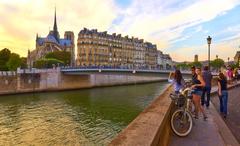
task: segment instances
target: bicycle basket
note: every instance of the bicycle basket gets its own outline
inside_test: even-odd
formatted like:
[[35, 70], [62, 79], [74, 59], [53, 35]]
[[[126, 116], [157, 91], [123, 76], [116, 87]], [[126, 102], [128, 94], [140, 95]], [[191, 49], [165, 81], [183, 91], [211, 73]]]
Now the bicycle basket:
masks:
[[179, 95], [175, 102], [176, 106], [181, 107], [183, 107], [185, 102], [185, 97], [183, 95]]

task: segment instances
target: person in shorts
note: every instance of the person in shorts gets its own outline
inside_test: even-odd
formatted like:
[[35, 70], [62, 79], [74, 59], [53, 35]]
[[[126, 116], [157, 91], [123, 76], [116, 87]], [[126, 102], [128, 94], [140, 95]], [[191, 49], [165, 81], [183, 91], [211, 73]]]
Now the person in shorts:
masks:
[[195, 69], [195, 73], [192, 79], [192, 82], [193, 84], [191, 88], [193, 89], [193, 101], [195, 108], [195, 118], [199, 118], [198, 117], [199, 110], [203, 115], [204, 121], [205, 119], [206, 121], [207, 117], [203, 108], [201, 105], [201, 102], [200, 102], [202, 94], [203, 94], [203, 88], [205, 85], [205, 81], [203, 80], [201, 68], [195, 68], [197, 69], [193, 68], [192, 67], [192, 71], [193, 73], [193, 69]]

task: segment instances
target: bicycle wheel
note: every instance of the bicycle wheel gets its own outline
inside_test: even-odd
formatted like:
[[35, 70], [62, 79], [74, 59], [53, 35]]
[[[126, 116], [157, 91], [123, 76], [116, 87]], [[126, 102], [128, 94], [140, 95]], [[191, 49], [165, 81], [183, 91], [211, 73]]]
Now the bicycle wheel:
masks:
[[186, 136], [191, 132], [193, 123], [193, 120], [190, 113], [187, 111], [181, 110], [183, 109], [179, 109], [177, 110], [172, 114], [171, 119], [171, 127], [174, 133], [179, 136], [182, 137]]

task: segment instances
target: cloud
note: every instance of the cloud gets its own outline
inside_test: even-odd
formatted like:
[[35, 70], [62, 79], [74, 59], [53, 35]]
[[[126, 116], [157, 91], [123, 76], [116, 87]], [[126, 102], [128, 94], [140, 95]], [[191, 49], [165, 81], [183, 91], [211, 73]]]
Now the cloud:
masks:
[[[137, 36], [156, 42], [154, 43], [163, 42], [160, 44], [165, 44], [165, 46], [170, 46], [172, 42], [169, 41], [179, 39], [182, 37], [183, 39], [187, 37], [182, 33], [185, 29], [211, 20], [218, 16], [226, 13], [226, 11], [230, 10], [239, 4], [240, 0], [220, 0], [222, 1], [215, 0], [207, 1], [209, 0], [193, 1], [186, 0], [184, 7], [178, 6], [179, 1], [175, 0], [166, 1], [162, 0], [158, 1], [154, 0], [147, 0], [149, 1], [141, 0], [134, 0], [132, 4], [127, 8], [122, 11], [121, 14], [124, 18], [114, 27], [112, 31], [116, 31], [131, 35]], [[195, 31], [202, 31], [201, 25]]]
[[[185, 45], [179, 46], [175, 46], [175, 44], [191, 38], [194, 33], [196, 34], [202, 32], [207, 35], [211, 32], [211, 28], [205, 28], [202, 24], [206, 22], [209, 22], [218, 16], [227, 15], [228, 11], [237, 6], [240, 2], [240, 0], [187, 0], [183, 1], [177, 0], [133, 0], [127, 3], [129, 5], [119, 6], [115, 0], [65, 0], [61, 1], [55, 0], [20, 0], [0, 0], [0, 16], [1, 20], [0, 27], [0, 48], [5, 47], [11, 47], [13, 50], [22, 55], [26, 55], [28, 48], [35, 49], [35, 36], [38, 32], [42, 37], [46, 36], [53, 25], [54, 6], [57, 6], [57, 21], [61, 37], [66, 30], [74, 31], [76, 40], [79, 31], [84, 27], [92, 28], [96, 28], [102, 31], [108, 30], [111, 34], [114, 32], [145, 39], [158, 45], [158, 49], [164, 49], [164, 53], [169, 53], [176, 60], [185, 60], [193, 58], [192, 56], [197, 53], [204, 55], [206, 47], [205, 45], [195, 45], [191, 46]], [[216, 47], [222, 48], [233, 47], [235, 43], [232, 39], [239, 37], [238, 33], [234, 33], [222, 39], [221, 41], [229, 40], [230, 39], [233, 44], [227, 46], [227, 42], [218, 42], [219, 46]], [[238, 27], [230, 27], [225, 31], [232, 32], [240, 29]], [[184, 33], [185, 29], [194, 27], [193, 33]], [[221, 36], [226, 33], [223, 32], [218, 34]]]
[[[218, 56], [226, 61], [229, 56], [231, 61], [233, 58], [234, 57], [236, 52], [239, 51], [240, 34], [239, 37], [234, 37], [230, 39], [230, 37], [228, 40], [215, 43], [212, 43], [210, 47], [211, 57], [211, 59], [215, 59], [216, 55], [218, 55]], [[192, 47], [186, 46], [180, 47], [173, 52], [171, 54], [175, 61], [193, 61], [195, 53], [196, 54], [200, 57], [199, 58], [200, 61], [207, 60], [208, 52], [208, 48], [207, 44], [203, 44], [205, 45], [200, 45], [190, 46]]]
[[66, 0], [62, 1], [54, 0], [21, 0], [21, 2], [18, 0], [0, 0], [0, 16], [1, 20], [0, 27], [0, 40], [6, 40], [4, 41], [0, 41], [0, 47], [7, 47], [18, 53], [22, 55], [27, 55], [27, 49], [35, 49], [35, 39], [36, 33], [44, 37], [48, 34], [49, 30], [53, 27], [54, 10], [55, 4], [57, 9], [57, 16], [58, 28], [62, 37], [65, 30], [66, 31], [74, 31], [75, 35], [75, 38], [77, 38], [78, 32], [84, 27], [93, 28], [97, 28], [104, 31], [108, 29], [111, 26], [112, 22], [116, 17], [117, 6], [113, 0]]

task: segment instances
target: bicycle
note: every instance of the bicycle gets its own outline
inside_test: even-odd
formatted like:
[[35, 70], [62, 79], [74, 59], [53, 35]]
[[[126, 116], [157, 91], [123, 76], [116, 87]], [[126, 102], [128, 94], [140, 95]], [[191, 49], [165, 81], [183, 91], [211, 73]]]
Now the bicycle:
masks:
[[191, 132], [193, 124], [192, 109], [192, 89], [188, 87], [184, 88], [186, 89], [181, 90], [179, 94], [170, 94], [170, 96], [172, 100], [177, 108], [177, 110], [175, 110], [171, 116], [171, 127], [174, 133], [179, 136], [182, 137], [186, 136]]

